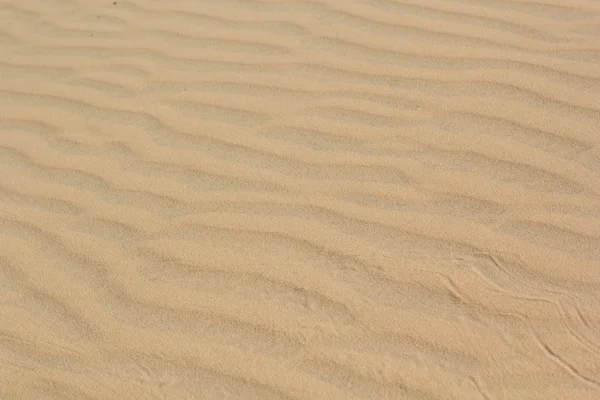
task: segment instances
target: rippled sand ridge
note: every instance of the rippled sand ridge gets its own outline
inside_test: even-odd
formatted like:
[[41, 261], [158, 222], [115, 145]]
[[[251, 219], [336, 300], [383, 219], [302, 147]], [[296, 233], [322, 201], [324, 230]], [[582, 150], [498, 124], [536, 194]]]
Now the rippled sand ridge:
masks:
[[600, 0], [317, 0], [313, 1], [231, 0], [0, 0], [0, 399], [313, 399], [600, 400]]

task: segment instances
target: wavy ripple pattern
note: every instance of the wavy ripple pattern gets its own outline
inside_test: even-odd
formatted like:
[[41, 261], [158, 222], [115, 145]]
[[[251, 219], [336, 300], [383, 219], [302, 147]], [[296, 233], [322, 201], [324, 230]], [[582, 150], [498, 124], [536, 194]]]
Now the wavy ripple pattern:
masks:
[[600, 2], [590, 0], [556, 1], [380, 0], [291, 2], [280, 0], [167, 1], [0, 0], [0, 398], [8, 399], [600, 399]]

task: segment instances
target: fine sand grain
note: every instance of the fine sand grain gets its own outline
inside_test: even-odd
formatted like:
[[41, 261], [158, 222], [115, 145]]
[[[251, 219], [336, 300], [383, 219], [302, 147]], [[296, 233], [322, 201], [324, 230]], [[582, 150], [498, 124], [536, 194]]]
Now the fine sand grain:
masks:
[[304, 1], [220, 0], [0, 0], [0, 399], [340, 399], [483, 399], [600, 400], [600, 0], [327, 0]]

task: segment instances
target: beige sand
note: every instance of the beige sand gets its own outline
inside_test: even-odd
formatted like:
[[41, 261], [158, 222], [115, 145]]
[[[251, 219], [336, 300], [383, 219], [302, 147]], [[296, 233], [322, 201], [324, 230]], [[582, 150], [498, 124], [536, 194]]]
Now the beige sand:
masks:
[[600, 399], [600, 0], [324, 0], [320, 1], [198, 0], [1, 0], [0, 5], [0, 399]]

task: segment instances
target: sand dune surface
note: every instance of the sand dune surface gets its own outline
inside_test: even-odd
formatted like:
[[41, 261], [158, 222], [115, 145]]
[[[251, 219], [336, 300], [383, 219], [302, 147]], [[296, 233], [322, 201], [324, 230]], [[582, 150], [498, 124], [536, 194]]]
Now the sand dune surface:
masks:
[[182, 0], [0, 0], [0, 399], [457, 399], [600, 399], [600, 2], [595, 0], [377, 0], [342, 1]]

